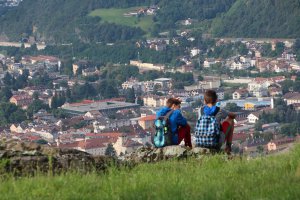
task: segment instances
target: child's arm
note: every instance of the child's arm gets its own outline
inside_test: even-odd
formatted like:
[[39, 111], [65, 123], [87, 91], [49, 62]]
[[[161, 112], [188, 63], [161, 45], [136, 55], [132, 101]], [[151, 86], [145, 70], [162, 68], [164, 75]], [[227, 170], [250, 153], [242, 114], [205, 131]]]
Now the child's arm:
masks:
[[235, 119], [236, 118], [236, 114], [232, 112], [230, 112], [229, 111], [228, 116], [230, 119]]
[[175, 110], [174, 113], [176, 116], [176, 121], [177, 125], [182, 126], [186, 126], [187, 125], [187, 121], [185, 117], [183, 117], [183, 116], [179, 110]]

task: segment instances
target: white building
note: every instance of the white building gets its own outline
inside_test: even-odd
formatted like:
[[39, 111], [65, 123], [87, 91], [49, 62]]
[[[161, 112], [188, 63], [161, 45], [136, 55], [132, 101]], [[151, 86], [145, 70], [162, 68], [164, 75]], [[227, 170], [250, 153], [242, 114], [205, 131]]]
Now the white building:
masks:
[[143, 98], [144, 104], [145, 106], [154, 107], [161, 107], [166, 105], [166, 101], [168, 100], [168, 97], [162, 97], [154, 95], [150, 95], [152, 96], [146, 96]]
[[298, 104], [300, 103], [300, 93], [296, 92], [291, 92], [293, 93], [288, 93], [284, 95], [284, 100], [286, 101], [287, 105]]
[[144, 145], [140, 143], [132, 140], [133, 139], [129, 139], [126, 135], [122, 135], [124, 136], [119, 137], [116, 143], [113, 145], [116, 151], [117, 155], [123, 154], [130, 153], [134, 151], [138, 148]]
[[155, 79], [154, 81], [154, 85], [160, 86], [159, 87], [160, 89], [164, 91], [167, 90], [171, 89], [172, 85], [172, 79], [168, 78], [158, 78], [160, 79]]
[[256, 78], [258, 79], [254, 79], [252, 82], [248, 83], [248, 90], [251, 95], [257, 97], [263, 97], [268, 95], [268, 87], [274, 83], [277, 82], [272, 80], [262, 78], [260, 79]]
[[246, 63], [239, 61], [235, 61], [231, 64], [230, 69], [233, 70], [244, 70], [249, 68], [250, 66], [251, 68], [251, 64], [248, 62], [244, 62]]
[[210, 68], [212, 65], [216, 64], [216, 60], [212, 58], [207, 59], [205, 60], [203, 65], [205, 69], [206, 68]]
[[107, 144], [106, 143], [105, 145], [101, 139], [90, 139], [86, 140], [80, 141], [76, 149], [82, 151], [86, 152], [95, 156], [98, 156], [105, 155], [105, 152], [107, 148]]
[[194, 49], [191, 49], [190, 53], [191, 57], [194, 57], [200, 54], [200, 49], [196, 48], [192, 48]]
[[241, 99], [249, 97], [248, 96], [248, 90], [244, 89], [238, 89], [240, 90], [236, 90], [232, 95], [233, 99]]
[[250, 113], [252, 114], [248, 115], [247, 120], [248, 118], [248, 123], [255, 124], [259, 119], [259, 114], [257, 113]]

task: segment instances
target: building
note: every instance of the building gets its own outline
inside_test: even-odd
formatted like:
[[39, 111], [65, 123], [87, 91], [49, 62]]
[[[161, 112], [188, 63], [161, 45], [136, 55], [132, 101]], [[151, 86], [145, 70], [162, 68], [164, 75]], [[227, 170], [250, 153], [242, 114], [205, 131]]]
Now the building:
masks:
[[91, 111], [98, 111], [102, 113], [107, 113], [116, 112], [120, 110], [129, 109], [139, 109], [140, 105], [134, 103], [130, 103], [111, 100], [113, 101], [108, 100], [98, 101], [86, 100], [79, 103], [72, 103], [74, 104], [67, 103], [62, 106], [63, 111], [64, 110], [68, 113], [74, 115], [83, 115]]
[[203, 81], [199, 81], [197, 85], [187, 86], [186, 86], [183, 88], [187, 91], [190, 91], [202, 89], [206, 90], [209, 89], [216, 89], [220, 88], [221, 84], [221, 80], [220, 77], [204, 77], [204, 79]]
[[149, 96], [145, 96], [143, 99], [144, 103], [145, 106], [154, 107], [161, 107], [166, 105], [166, 101], [168, 100], [168, 97], [162, 96], [164, 97], [153, 95]]
[[139, 61], [131, 60], [130, 63], [130, 65], [135, 66], [136, 66], [142, 71], [147, 71], [151, 70], [164, 71], [164, 67], [165, 69], [164, 65], [157, 64], [147, 63], [143, 63]]
[[83, 151], [95, 156], [104, 155], [107, 148], [107, 143], [106, 145], [103, 141], [103, 139], [95, 138], [97, 139], [91, 139], [83, 140], [78, 142], [77, 150]]
[[26, 127], [24, 125], [20, 124], [17, 125], [13, 124], [10, 126], [10, 131], [13, 133], [24, 133], [26, 131]]
[[168, 78], [158, 78], [160, 79], [155, 79], [154, 81], [154, 85], [159, 87], [159, 89], [163, 91], [170, 90], [172, 86], [172, 79]]
[[268, 143], [267, 146], [267, 150], [270, 151], [276, 151], [277, 149], [277, 145], [272, 141]]
[[73, 73], [74, 75], [78, 75], [78, 74], [81, 70], [86, 69], [89, 67], [89, 63], [88, 62], [84, 60], [81, 60], [73, 64]]
[[205, 68], [209, 68], [213, 65], [216, 64], [216, 60], [212, 58], [209, 58], [205, 60], [203, 66]]
[[90, 68], [84, 69], [82, 71], [82, 75], [86, 77], [88, 76], [99, 75], [100, 72], [99, 71], [95, 66], [94, 68]]
[[259, 119], [259, 113], [257, 112], [253, 113], [252, 113], [248, 115], [247, 120], [248, 118], [248, 123], [255, 124]]
[[10, 103], [14, 104], [21, 107], [25, 109], [32, 103], [33, 99], [31, 96], [24, 94], [22, 95], [13, 95], [10, 99]]
[[290, 92], [292, 93], [288, 93], [284, 95], [284, 100], [286, 101], [287, 105], [298, 104], [300, 103], [300, 93], [296, 92]]
[[100, 118], [104, 116], [97, 110], [92, 110], [94, 111], [90, 111], [85, 114], [84, 117], [86, 120], [95, 120]]
[[190, 53], [191, 57], [195, 57], [195, 56], [199, 55], [200, 51], [201, 53], [200, 49], [196, 48], [192, 48], [194, 49], [191, 49]]
[[138, 148], [144, 145], [136, 141], [130, 139], [125, 135], [121, 135], [123, 136], [120, 136], [115, 144], [113, 145], [116, 151], [117, 155], [119, 155], [133, 152], [134, 151]]
[[232, 98], [235, 99], [243, 99], [248, 97], [249, 95], [249, 93], [247, 89], [238, 89], [240, 90], [236, 90], [232, 95]]
[[93, 126], [95, 134], [96, 133], [101, 133], [103, 130], [108, 129], [115, 129], [117, 130], [122, 127], [133, 125], [137, 124], [136, 123], [134, 120], [126, 119], [109, 119], [101, 118], [103, 119], [98, 119], [98, 120], [93, 122]]
[[279, 83], [287, 79], [283, 76], [277, 76], [279, 77], [265, 78], [254, 78], [252, 82], [248, 83], [248, 90], [251, 95], [257, 97], [263, 97], [268, 95], [268, 88], [272, 85], [276, 83]]
[[244, 70], [249, 68], [250, 66], [251, 68], [251, 63], [247, 62], [235, 61], [231, 64], [230, 69], [233, 70]]
[[155, 122], [156, 117], [155, 115], [151, 115], [149, 116], [143, 117], [139, 119], [138, 124], [145, 130], [152, 129], [154, 125], [154, 120]]
[[139, 82], [139, 81], [135, 79], [131, 79], [127, 81], [122, 84], [122, 89], [126, 90], [129, 89], [134, 89], [136, 91], [140, 91], [138, 90], [142, 91], [144, 90], [143, 86], [143, 82]]

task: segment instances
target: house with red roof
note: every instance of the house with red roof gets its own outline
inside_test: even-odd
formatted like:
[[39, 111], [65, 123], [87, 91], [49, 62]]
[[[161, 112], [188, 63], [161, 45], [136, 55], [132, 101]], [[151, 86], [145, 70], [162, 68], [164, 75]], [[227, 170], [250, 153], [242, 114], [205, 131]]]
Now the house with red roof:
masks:
[[31, 104], [33, 100], [32, 96], [30, 96], [25, 94], [23, 95], [13, 95], [10, 99], [10, 103], [14, 104], [23, 108], [23, 109], [27, 109], [27, 107]]

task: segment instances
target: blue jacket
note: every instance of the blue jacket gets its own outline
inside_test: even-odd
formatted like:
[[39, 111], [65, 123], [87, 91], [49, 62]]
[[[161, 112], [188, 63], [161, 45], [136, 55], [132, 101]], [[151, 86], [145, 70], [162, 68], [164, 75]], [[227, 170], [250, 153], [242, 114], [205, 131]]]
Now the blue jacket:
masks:
[[[178, 126], [186, 126], [187, 124], [187, 122], [186, 118], [183, 117], [180, 110], [176, 110], [171, 114], [170, 118], [170, 122], [173, 135], [173, 143], [176, 144], [178, 143], [178, 134], [174, 134], [178, 132]], [[160, 117], [161, 116], [165, 116], [171, 109], [167, 107], [162, 107], [156, 114], [156, 118]]]

